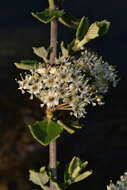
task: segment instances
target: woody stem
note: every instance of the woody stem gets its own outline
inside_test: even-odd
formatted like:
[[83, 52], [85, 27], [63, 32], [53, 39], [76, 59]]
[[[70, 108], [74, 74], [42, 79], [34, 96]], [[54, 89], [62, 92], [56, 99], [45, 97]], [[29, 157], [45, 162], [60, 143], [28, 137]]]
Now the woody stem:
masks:
[[[55, 60], [57, 49], [57, 19], [54, 19], [51, 23], [50, 39], [50, 46], [52, 50], [50, 56], [50, 63], [52, 66], [55, 62]], [[56, 167], [57, 156], [56, 141], [52, 141], [49, 145], [49, 166], [51, 171], [54, 178], [57, 178], [57, 165]], [[56, 9], [55, 8], [54, 0], [49, 0], [49, 8], [52, 10]], [[55, 186], [54, 186], [51, 181], [50, 184], [50, 190], [56, 190]], [[46, 118], [48, 119], [52, 120], [52, 116], [51, 118]]]

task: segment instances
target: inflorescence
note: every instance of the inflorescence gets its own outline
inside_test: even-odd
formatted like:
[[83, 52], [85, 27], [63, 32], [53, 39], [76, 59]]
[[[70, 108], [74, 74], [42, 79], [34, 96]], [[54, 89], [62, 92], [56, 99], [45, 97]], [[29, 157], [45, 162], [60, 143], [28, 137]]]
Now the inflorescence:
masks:
[[32, 70], [31, 70], [29, 74], [25, 74], [25, 77], [21, 76], [21, 80], [18, 80], [19, 88], [23, 93], [28, 92], [30, 95], [30, 99], [33, 99], [33, 95], [41, 101], [41, 106], [43, 107], [45, 105], [53, 111], [58, 110], [69, 110], [71, 114], [78, 118], [84, 117], [86, 113], [86, 108], [90, 103], [94, 106], [98, 104], [100, 105], [103, 104], [103, 96], [108, 90], [110, 83], [115, 87], [118, 81], [117, 73], [114, 68], [114, 67], [103, 61], [102, 57], [98, 57], [95, 53], [91, 51], [86, 49], [81, 53], [80, 57], [73, 56], [72, 58], [61, 56], [55, 62], [53, 66], [48, 63], [40, 63], [40, 65]]

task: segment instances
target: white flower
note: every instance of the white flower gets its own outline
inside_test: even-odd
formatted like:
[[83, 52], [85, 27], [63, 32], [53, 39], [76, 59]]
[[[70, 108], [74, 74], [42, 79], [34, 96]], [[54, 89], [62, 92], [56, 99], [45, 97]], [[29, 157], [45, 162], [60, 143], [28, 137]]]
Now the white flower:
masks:
[[53, 91], [49, 91], [46, 93], [45, 94], [43, 101], [46, 105], [47, 104], [48, 107], [51, 108], [59, 104], [59, 94], [57, 92]]
[[46, 87], [50, 88], [58, 86], [57, 85], [57, 80], [56, 76], [55, 76], [51, 74], [47, 74], [49, 75], [45, 75], [47, 76], [43, 78], [43, 83], [44, 83]]
[[47, 72], [46, 68], [38, 68], [36, 71], [37, 73], [42, 74], [47, 74]]
[[84, 117], [86, 114], [86, 107], [90, 104], [94, 106], [98, 104], [101, 105], [103, 104], [103, 96], [108, 90], [110, 84], [116, 86], [118, 80], [117, 78], [117, 74], [113, 66], [111, 66], [106, 62], [102, 61], [102, 57], [98, 57], [95, 53], [88, 50], [85, 50], [80, 57], [75, 56], [71, 57], [59, 57], [53, 66], [47, 63], [45, 64], [40, 64], [39, 67], [31, 71], [30, 70], [31, 74], [26, 74], [24, 80], [21, 75], [21, 80], [18, 81], [19, 85], [19, 89], [23, 92], [21, 93], [27, 92], [30, 94], [30, 98], [33, 99], [33, 95], [41, 101], [41, 105], [47, 105], [48, 108], [52, 108], [53, 110], [57, 109], [70, 110], [71, 114], [72, 114], [76, 117]]
[[42, 83], [41, 82], [37, 82], [32, 85], [31, 84], [28, 91], [31, 95], [32, 94], [36, 95], [39, 94], [42, 88]]
[[51, 67], [50, 72], [52, 74], [56, 74], [58, 72], [56, 67]]

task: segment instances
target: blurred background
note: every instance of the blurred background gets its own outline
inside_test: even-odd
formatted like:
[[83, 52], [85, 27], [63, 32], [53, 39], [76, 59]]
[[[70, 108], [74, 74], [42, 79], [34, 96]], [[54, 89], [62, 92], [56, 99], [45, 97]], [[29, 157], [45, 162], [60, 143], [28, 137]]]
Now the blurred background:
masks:
[[[118, 71], [121, 79], [117, 87], [110, 90], [105, 99], [106, 105], [99, 107], [91, 108], [87, 116], [83, 121], [85, 128], [73, 135], [63, 134], [61, 139], [58, 140], [58, 158], [62, 163], [61, 173], [64, 164], [71, 160], [74, 155], [80, 156], [82, 160], [88, 160], [89, 164], [89, 168], [93, 170], [93, 174], [87, 179], [77, 184], [71, 185], [70, 190], [80, 188], [92, 190], [106, 190], [106, 186], [111, 179], [115, 182], [123, 172], [127, 171], [127, 114], [126, 110], [127, 104], [126, 97], [127, 99], [127, 63], [126, 59], [127, 53], [127, 0], [118, 1], [114, 0], [101, 1], [103, 0], [65, 0], [63, 7], [75, 16], [79, 18], [84, 15], [89, 17], [91, 21], [106, 19], [112, 22], [109, 33], [101, 39], [93, 40], [88, 46], [104, 57], [110, 64], [115, 65]], [[16, 69], [13, 62], [29, 58], [34, 58], [31, 47], [36, 47], [49, 44], [49, 25], [43, 25], [31, 16], [31, 12], [41, 11], [48, 6], [46, 0], [27, 0], [17, 1], [1, 0], [0, 7], [0, 94], [0, 190], [29, 190], [35, 188], [28, 180], [28, 172], [29, 168], [38, 169], [43, 165], [48, 163], [48, 148], [44, 148], [34, 141], [29, 132], [27, 126], [37, 120], [41, 120], [43, 116], [37, 101], [30, 101], [29, 96], [23, 95], [17, 90], [17, 85], [15, 79], [19, 77], [20, 70]], [[61, 25], [59, 27], [59, 40], [65, 39], [68, 43], [73, 37], [74, 31]]]

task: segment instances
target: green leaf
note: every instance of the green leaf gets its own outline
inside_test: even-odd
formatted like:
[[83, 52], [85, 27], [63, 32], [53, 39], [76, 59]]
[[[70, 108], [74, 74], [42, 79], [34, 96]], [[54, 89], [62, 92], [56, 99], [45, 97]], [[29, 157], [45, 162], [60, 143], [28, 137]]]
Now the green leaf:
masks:
[[71, 121], [70, 119], [69, 124], [70, 125], [68, 126], [73, 127], [77, 129], [81, 129], [82, 127], [82, 125], [81, 127], [78, 120], [73, 120]]
[[69, 14], [67, 13], [65, 13], [65, 14], [60, 17], [59, 16], [59, 21], [66, 26], [70, 28], [72, 28], [76, 29], [78, 27], [80, 20], [80, 19], [75, 18]]
[[49, 178], [46, 171], [45, 172], [45, 167], [42, 167], [40, 170], [40, 172], [37, 172], [33, 170], [29, 170], [30, 175], [29, 176], [29, 180], [33, 182], [34, 184], [39, 185], [42, 189], [47, 190], [49, 190], [49, 187], [44, 184], [48, 183], [49, 179]]
[[97, 22], [93, 23], [89, 28], [88, 31], [84, 37], [84, 38], [76, 45], [80, 48], [87, 43], [93, 39], [99, 37], [99, 28], [97, 24]]
[[81, 41], [87, 32], [89, 28], [89, 21], [87, 17], [83, 17], [80, 22], [76, 32], [76, 40], [77, 40]]
[[76, 182], [80, 181], [84, 179], [90, 175], [91, 175], [92, 171], [84, 171], [85, 168], [88, 164], [87, 160], [86, 162], [82, 162], [78, 157], [73, 157], [73, 158], [66, 169], [64, 175], [64, 179], [65, 183], [67, 183], [69, 185]]
[[46, 24], [47, 23], [51, 22], [53, 19], [61, 17], [63, 14], [64, 16], [64, 10], [53, 10], [47, 9], [41, 12], [36, 13], [32, 13], [32, 16], [39, 20], [40, 21]]
[[32, 135], [39, 143], [45, 146], [46, 146], [52, 141], [58, 138], [62, 132], [63, 131], [63, 127], [56, 122], [54, 121], [48, 120], [44, 120], [42, 121], [38, 121], [34, 124], [31, 127], [29, 124], [29, 128]]
[[81, 165], [81, 161], [78, 157], [74, 157], [71, 161], [68, 168], [68, 172], [71, 176], [76, 177], [77, 175], [77, 171], [79, 174], [80, 168], [79, 166]]
[[42, 46], [43, 47], [33, 47], [33, 50], [34, 54], [35, 54], [40, 57], [47, 63], [48, 61], [47, 56], [48, 58], [49, 50], [46, 50], [46, 48]]
[[77, 50], [79, 47], [80, 49], [87, 43], [93, 39], [94, 39], [100, 36], [100, 37], [106, 33], [107, 33], [108, 30], [110, 25], [110, 22], [109, 22], [105, 20], [101, 21], [97, 21], [90, 25], [90, 26], [86, 34], [82, 40], [77, 42], [76, 40], [75, 42], [77, 46]]
[[69, 186], [71, 183], [70, 176], [68, 172], [69, 163], [66, 167], [65, 171], [64, 172], [64, 182], [68, 184]]
[[65, 46], [63, 40], [61, 43], [61, 47], [62, 55], [66, 57], [68, 57], [69, 53], [66, 47]]
[[110, 22], [106, 20], [101, 20], [103, 21], [97, 22], [98, 27], [100, 28], [99, 33], [100, 38], [101, 37], [107, 33], [110, 27]]
[[81, 168], [84, 169], [87, 167], [88, 163], [87, 161], [81, 163]]
[[[69, 54], [70, 54], [74, 53], [72, 52], [75, 51], [75, 38], [74, 40], [70, 42], [67, 46], [67, 47]], [[76, 46], [76, 48], [77, 48], [77, 47]]]
[[87, 171], [77, 176], [74, 180], [74, 182], [78, 182], [85, 179], [86, 178], [92, 174], [92, 171]]
[[18, 63], [16, 62], [14, 63], [17, 68], [20, 69], [26, 70], [30, 70], [34, 69], [40, 65], [41, 63], [35, 60], [22, 60]]
[[75, 130], [72, 129], [64, 124], [62, 121], [58, 120], [57, 123], [63, 127], [68, 133], [73, 134], [75, 133]]

